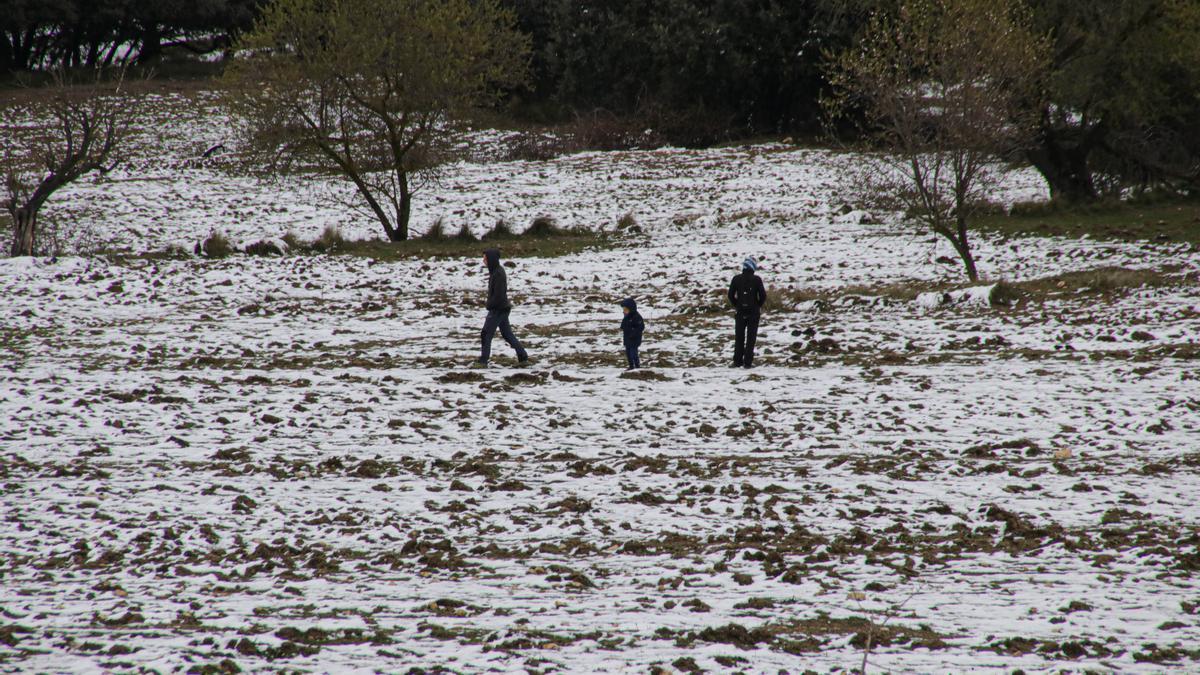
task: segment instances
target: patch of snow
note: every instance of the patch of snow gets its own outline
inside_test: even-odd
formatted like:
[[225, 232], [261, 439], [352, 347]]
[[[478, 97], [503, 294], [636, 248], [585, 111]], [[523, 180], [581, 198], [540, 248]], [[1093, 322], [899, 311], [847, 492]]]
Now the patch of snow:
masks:
[[[1107, 669], [1141, 673], [1193, 667], [1191, 656], [1162, 657], [1200, 641], [1200, 628], [1179, 603], [1200, 601], [1188, 539], [1199, 525], [1194, 449], [1200, 418], [1192, 360], [1200, 325], [1193, 285], [1149, 286], [1096, 303], [1068, 293], [1010, 312], [979, 311], [994, 285], [954, 292], [964, 311], [930, 312], [940, 294], [897, 303], [863, 289], [958, 283], [962, 271], [926, 262], [947, 248], [894, 219], [875, 225], [837, 222], [836, 193], [851, 156], [774, 145], [702, 150], [581, 154], [545, 162], [459, 164], [419, 198], [420, 219], [442, 216], [480, 231], [501, 217], [518, 224], [549, 213], [563, 226], [607, 227], [631, 211], [647, 235], [561, 258], [517, 258], [509, 270], [513, 328], [532, 353], [532, 365], [515, 369], [511, 350], [497, 337], [492, 368], [468, 369], [478, 353], [486, 275], [477, 258], [377, 262], [346, 256], [289, 255], [281, 258], [0, 260], [0, 469], [6, 493], [0, 527], [5, 576], [0, 598], [17, 644], [0, 647], [13, 669], [59, 672], [139, 667], [179, 671], [232, 661], [244, 670], [401, 671], [413, 668], [645, 672], [690, 657], [707, 670], [856, 669], [863, 655], [852, 640], [864, 616], [938, 640], [898, 639], [874, 648], [869, 664], [890, 671]], [[228, 127], [165, 96], [140, 171], [80, 184], [56, 203], [60, 214], [88, 214], [109, 236], [144, 250], [199, 240], [218, 227], [242, 243], [341, 224], [350, 236], [375, 236], [376, 226], [325, 197], [342, 188], [317, 178], [269, 182], [192, 161], [200, 148], [227, 141]], [[981, 236], [976, 253], [987, 278], [1028, 278], [1111, 266], [1196, 270], [1200, 254], [1169, 245], [1033, 238], [1013, 244]], [[825, 297], [763, 314], [756, 369], [731, 369], [733, 320], [721, 294], [747, 254], [760, 258], [766, 285]], [[623, 378], [618, 298], [636, 295], [648, 324], [641, 357], [655, 376]], [[731, 624], [769, 627], [776, 641], [742, 645], [703, 640]], [[315, 628], [334, 636], [309, 657], [273, 653]], [[1014, 192], [1037, 191], [1024, 173], [1013, 179]], [[852, 627], [828, 632], [830, 618]]]

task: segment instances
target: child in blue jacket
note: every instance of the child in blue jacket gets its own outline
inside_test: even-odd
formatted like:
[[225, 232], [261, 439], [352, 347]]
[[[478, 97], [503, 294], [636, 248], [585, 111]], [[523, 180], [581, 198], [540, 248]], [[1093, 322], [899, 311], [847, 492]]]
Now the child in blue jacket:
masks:
[[628, 369], [632, 370], [640, 367], [640, 361], [638, 351], [641, 343], [644, 330], [644, 320], [637, 310], [636, 301], [631, 298], [627, 298], [619, 303], [623, 307], [624, 315], [622, 325], [623, 341], [628, 362]]

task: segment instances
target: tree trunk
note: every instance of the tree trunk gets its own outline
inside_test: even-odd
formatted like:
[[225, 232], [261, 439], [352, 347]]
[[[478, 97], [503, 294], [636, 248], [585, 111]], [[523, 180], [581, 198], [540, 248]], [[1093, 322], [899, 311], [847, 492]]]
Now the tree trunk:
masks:
[[1057, 128], [1048, 119], [1043, 121], [1037, 144], [1026, 153], [1028, 161], [1044, 176], [1053, 199], [1074, 203], [1094, 201], [1098, 198], [1089, 164], [1091, 151], [1098, 146], [1105, 134], [1105, 126], [1102, 121], [1085, 128], [1063, 131]]
[[28, 207], [16, 208], [11, 212], [14, 229], [14, 236], [11, 248], [10, 255], [14, 257], [19, 256], [33, 256], [33, 250], [37, 216], [36, 212]]
[[393, 235], [393, 241], [404, 241], [408, 239], [409, 224], [411, 213], [412, 197], [406, 173], [401, 173], [400, 178], [400, 199], [396, 225]]
[[974, 283], [978, 281], [979, 277], [973, 255], [968, 247], [961, 247], [955, 246], [964, 264], [966, 272], [970, 281]]
[[10, 36], [9, 32], [5, 31], [0, 37], [0, 75], [8, 73], [14, 69], [16, 46], [14, 43], [15, 36]]
[[137, 59], [138, 65], [151, 65], [155, 63], [160, 59], [162, 52], [162, 33], [157, 24], [151, 24], [143, 30], [141, 37], [141, 46]]
[[1052, 199], [1075, 203], [1094, 201], [1097, 197], [1087, 159], [1089, 152], [1086, 148], [1063, 149], [1048, 143], [1036, 149], [1028, 152], [1028, 158], [1046, 180]]
[[[959, 255], [964, 265], [965, 270], [971, 283], [977, 282], [979, 278], [974, 258], [970, 246], [967, 229], [967, 224], [965, 218], [960, 215], [956, 219], [957, 236], [947, 236]], [[944, 233], [949, 234], [944, 229]]]

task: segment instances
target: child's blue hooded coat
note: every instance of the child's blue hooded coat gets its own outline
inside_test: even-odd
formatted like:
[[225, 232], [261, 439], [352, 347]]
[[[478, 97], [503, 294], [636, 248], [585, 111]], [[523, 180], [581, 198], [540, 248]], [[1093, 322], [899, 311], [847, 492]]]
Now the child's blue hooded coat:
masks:
[[628, 308], [630, 310], [624, 317], [622, 323], [623, 340], [626, 346], [640, 346], [644, 330], [644, 320], [637, 310], [636, 301], [630, 297], [620, 302], [620, 306]]

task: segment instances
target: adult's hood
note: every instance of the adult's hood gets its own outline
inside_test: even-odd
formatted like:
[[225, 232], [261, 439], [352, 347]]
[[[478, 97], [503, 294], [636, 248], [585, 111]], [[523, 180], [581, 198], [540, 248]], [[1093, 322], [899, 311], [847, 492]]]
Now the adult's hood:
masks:
[[484, 254], [488, 269], [492, 271], [496, 270], [500, 263], [500, 251], [496, 248], [489, 248], [484, 251]]
[[626, 298], [619, 303], [620, 306], [628, 308], [631, 311], [636, 311], [637, 309], [636, 301], [632, 298]]

